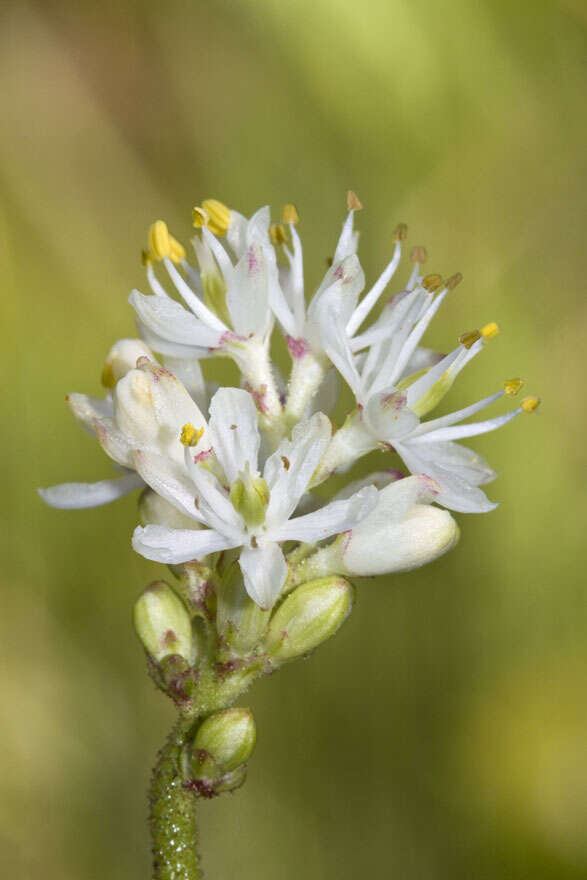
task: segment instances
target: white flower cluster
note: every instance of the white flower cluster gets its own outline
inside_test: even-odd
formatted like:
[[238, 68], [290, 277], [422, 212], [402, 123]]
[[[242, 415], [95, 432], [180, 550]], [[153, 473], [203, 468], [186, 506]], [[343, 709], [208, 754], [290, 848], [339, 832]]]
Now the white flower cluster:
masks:
[[[68, 508], [100, 505], [143, 487], [142, 524], [134, 530], [133, 548], [147, 558], [170, 564], [200, 560], [220, 551], [233, 551], [238, 559], [247, 592], [261, 608], [271, 608], [287, 585], [299, 582], [299, 565], [306, 573], [360, 576], [406, 570], [430, 561], [455, 545], [459, 531], [449, 511], [484, 512], [494, 507], [480, 487], [496, 476], [482, 457], [454, 441], [496, 429], [520, 413], [534, 411], [539, 399], [530, 396], [511, 412], [488, 420], [460, 424], [504, 395], [515, 395], [523, 383], [517, 379], [467, 408], [433, 419], [425, 419], [450, 388], [458, 374], [499, 330], [494, 322], [462, 336], [456, 348], [444, 356], [420, 346], [424, 332], [444, 299], [462, 278], [420, 274], [426, 256], [423, 248], [412, 249], [413, 270], [405, 289], [391, 297], [366, 326], [399, 265], [406, 227], [396, 227], [393, 257], [373, 286], [362, 296], [366, 280], [357, 255], [358, 235], [353, 226], [360, 203], [352, 191], [347, 198], [349, 210], [329, 268], [308, 303], [305, 294], [302, 250], [294, 205], [285, 206], [282, 223], [271, 225], [269, 208], [264, 207], [249, 219], [213, 199], [194, 209], [196, 267], [187, 261], [185, 251], [160, 220], [151, 227], [144, 262], [151, 294], [130, 293], [141, 339], [119, 341], [110, 351], [102, 377], [108, 392], [103, 401], [74, 393], [67, 398], [73, 413], [123, 471], [122, 477], [93, 484], [66, 484], [39, 491], [49, 505]], [[412, 477], [393, 470], [374, 473], [325, 503], [310, 490], [377, 447], [398, 454]], [[213, 393], [203, 378], [200, 360], [220, 356], [231, 358], [239, 368], [241, 388], [220, 388]], [[337, 431], [326, 415], [336, 401], [338, 375], [350, 386], [357, 404]], [[281, 328], [292, 363], [287, 384], [271, 361], [270, 346], [275, 323]]]

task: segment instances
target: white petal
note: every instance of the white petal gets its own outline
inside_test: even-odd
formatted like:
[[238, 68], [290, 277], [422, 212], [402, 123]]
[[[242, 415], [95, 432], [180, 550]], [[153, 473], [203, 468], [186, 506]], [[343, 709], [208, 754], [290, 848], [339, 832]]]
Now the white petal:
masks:
[[350, 211], [343, 225], [342, 231], [338, 241], [333, 260], [334, 263], [338, 263], [348, 256], [356, 253], [358, 244], [358, 233], [354, 231], [354, 211]]
[[364, 410], [364, 418], [374, 435], [380, 440], [384, 440], [392, 443], [396, 439], [403, 437], [412, 432], [419, 424], [419, 419], [406, 405], [406, 393], [399, 392], [394, 388], [382, 391], [370, 397]]
[[270, 609], [276, 600], [285, 581], [287, 573], [287, 565], [280, 547], [274, 543], [261, 544], [256, 548], [246, 546], [242, 549], [239, 562], [244, 577], [245, 587], [250, 597], [263, 609]]
[[244, 533], [244, 526], [241, 518], [234, 508], [227, 493], [212, 473], [202, 464], [194, 463], [191, 451], [188, 447], [185, 452], [186, 464], [197, 492], [199, 511], [211, 527], [222, 533], [236, 538]]
[[188, 359], [166, 356], [164, 359], [164, 366], [175, 375], [188, 391], [201, 411], [206, 411], [208, 408], [208, 394], [205, 381], [200, 363], [197, 359], [193, 358]]
[[271, 495], [266, 517], [267, 526], [271, 527], [287, 520], [298, 504], [327, 448], [331, 434], [331, 426], [328, 418], [321, 413], [317, 413], [310, 420], [298, 423], [293, 429], [291, 441], [287, 439], [281, 442], [276, 452], [267, 460], [264, 471], [264, 476], [268, 484]]
[[245, 470], [247, 461], [252, 472], [257, 472], [260, 438], [257, 410], [252, 396], [245, 390], [234, 388], [221, 388], [215, 393], [210, 405], [210, 439], [217, 457], [221, 464], [230, 484], [237, 479], [240, 472]]
[[349, 498], [360, 489], [369, 486], [375, 486], [379, 491], [387, 486], [404, 478], [405, 476], [402, 472], [396, 469], [387, 469], [380, 471], [376, 471], [362, 478], [353, 481], [346, 486], [335, 495], [333, 500], [343, 500]]
[[94, 398], [84, 394], [76, 393], [70, 393], [67, 397], [67, 403], [72, 413], [78, 422], [84, 426], [90, 433], [95, 434], [95, 421], [106, 418], [111, 418], [113, 414], [113, 407], [111, 398], [102, 399]]
[[433, 462], [438, 465], [453, 472], [472, 485], [477, 486], [491, 482], [497, 475], [484, 458], [472, 450], [454, 442], [446, 441], [434, 444]]
[[520, 408], [505, 414], [485, 421], [436, 429], [414, 439], [413, 443], [419, 446], [424, 446], [430, 444], [434, 444], [439, 441], [445, 441], [464, 438], [484, 434], [500, 428], [522, 413], [522, 409]]
[[249, 246], [235, 268], [232, 281], [227, 290], [226, 302], [235, 332], [243, 336], [251, 334], [262, 334], [268, 325], [269, 313], [269, 273], [277, 274], [276, 265], [271, 265], [269, 250], [262, 247], [259, 243], [254, 241]]
[[437, 503], [454, 511], [466, 513], [477, 513], [488, 512], [496, 508], [497, 504], [490, 501], [482, 490], [463, 479], [457, 469], [440, 466], [435, 460], [435, 444], [417, 445], [413, 443], [395, 443], [394, 448], [412, 473], [425, 474], [437, 482], [441, 490], [436, 498]]
[[212, 356], [216, 349], [206, 348], [169, 341], [154, 333], [142, 322], [136, 317], [135, 322], [138, 332], [141, 337], [153, 350], [164, 356], [186, 359], [196, 358], [200, 359]]
[[247, 245], [254, 243], [258, 243], [264, 246], [269, 244], [270, 206], [263, 206], [255, 212], [247, 223], [246, 232]]
[[268, 537], [278, 541], [293, 540], [315, 543], [336, 534], [352, 529], [372, 511], [377, 503], [379, 491], [373, 486], [366, 486], [347, 499], [333, 501], [322, 508], [308, 514], [290, 520], [268, 531]]
[[141, 357], [146, 357], [151, 360], [157, 361], [151, 349], [140, 339], [121, 339], [114, 344], [110, 350], [106, 358], [106, 363], [111, 369], [115, 380], [117, 381], [124, 377], [130, 370], [136, 367], [137, 360]]
[[146, 527], [138, 526], [133, 534], [132, 543], [133, 549], [141, 555], [148, 559], [167, 564], [175, 564], [200, 559], [208, 554], [235, 546], [224, 536], [211, 529], [193, 530], [173, 529], [165, 526], [147, 525]]
[[173, 263], [169, 258], [165, 258], [163, 262], [178, 292], [192, 311], [203, 323], [206, 326], [221, 334], [228, 329], [224, 323], [207, 307], [182, 277]]
[[66, 483], [53, 486], [45, 489], [39, 488], [38, 493], [45, 503], [52, 507], [62, 509], [78, 509], [95, 507], [109, 503], [144, 485], [143, 480], [135, 474], [129, 474], [120, 478], [106, 480], [93, 483]]
[[212, 328], [196, 317], [177, 302], [171, 299], [157, 296], [147, 296], [133, 290], [129, 296], [129, 301], [135, 310], [142, 325], [146, 326], [152, 333], [163, 340], [193, 347], [206, 348], [215, 348], [219, 346], [222, 333], [227, 329], [223, 324], [221, 328]]
[[182, 513], [199, 522], [205, 522], [204, 518], [195, 505], [195, 489], [181, 465], [167, 457], [145, 450], [136, 450], [133, 455], [133, 464], [137, 471], [146, 483], [157, 493]]

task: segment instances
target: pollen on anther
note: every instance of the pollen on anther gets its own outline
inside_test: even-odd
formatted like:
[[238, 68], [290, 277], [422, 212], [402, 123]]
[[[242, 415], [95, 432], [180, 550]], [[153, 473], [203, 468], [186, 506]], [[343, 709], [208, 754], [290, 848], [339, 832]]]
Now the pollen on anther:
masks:
[[276, 245], [281, 244], [285, 244], [287, 241], [287, 234], [285, 228], [283, 224], [271, 224], [269, 231], [270, 237], [272, 244]]
[[470, 349], [475, 342], [482, 338], [481, 332], [478, 330], [471, 330], [473, 331], [468, 331], [460, 335], [458, 340], [465, 348]]
[[360, 200], [356, 194], [353, 190], [348, 190], [346, 197], [347, 211], [356, 211], [361, 210], [363, 206]]
[[291, 223], [296, 224], [299, 220], [299, 214], [294, 204], [288, 203], [283, 206], [282, 213], [282, 223]]
[[490, 322], [482, 327], [480, 332], [484, 339], [489, 340], [494, 338], [500, 333], [499, 326], [496, 322]]
[[420, 264], [424, 264], [427, 260], [427, 252], [425, 246], [414, 246], [411, 251], [410, 258], [411, 262]]
[[290, 461], [287, 457], [283, 455], [281, 458], [283, 465], [285, 470], [288, 471], [290, 467]]
[[523, 386], [524, 383], [522, 379], [516, 377], [505, 381], [504, 384], [504, 388], [506, 395], [513, 397], [518, 393]]
[[196, 429], [192, 423], [186, 423], [182, 428], [180, 436], [180, 441], [184, 447], [195, 447], [203, 435], [204, 431], [203, 427]]
[[462, 282], [463, 277], [462, 273], [458, 272], [451, 276], [445, 281], [445, 285], [449, 290], [453, 290], [456, 286]]
[[532, 413], [538, 407], [540, 403], [540, 399], [536, 396], [530, 396], [523, 399], [520, 405], [522, 410], [526, 413]]
[[422, 281], [422, 287], [430, 292], [434, 292], [438, 290], [443, 284], [443, 279], [440, 274], [434, 273], [435, 274], [430, 274], [424, 277]]
[[408, 229], [407, 224], [403, 223], [399, 223], [395, 228], [392, 237], [394, 241], [398, 242], [402, 242], [406, 240], [407, 236]]

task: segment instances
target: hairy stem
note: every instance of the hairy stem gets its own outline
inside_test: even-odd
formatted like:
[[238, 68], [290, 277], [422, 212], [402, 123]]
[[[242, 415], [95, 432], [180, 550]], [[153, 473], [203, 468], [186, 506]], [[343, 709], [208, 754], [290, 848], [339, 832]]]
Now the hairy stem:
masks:
[[196, 819], [196, 796], [186, 787], [182, 769], [183, 750], [197, 722], [195, 716], [182, 714], [174, 726], [164, 746], [160, 751], [153, 771], [150, 793], [150, 818], [153, 858], [153, 880], [198, 880], [201, 876]]

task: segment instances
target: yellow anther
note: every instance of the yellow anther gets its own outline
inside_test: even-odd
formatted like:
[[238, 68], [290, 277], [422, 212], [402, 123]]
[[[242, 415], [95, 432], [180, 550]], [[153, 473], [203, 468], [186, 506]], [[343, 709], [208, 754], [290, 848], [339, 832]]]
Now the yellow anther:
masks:
[[495, 338], [499, 333], [499, 325], [495, 322], [490, 322], [482, 327], [480, 332], [484, 339], [489, 340]]
[[513, 397], [520, 391], [524, 384], [523, 380], [519, 378], [512, 378], [504, 382], [504, 388], [506, 395]]
[[169, 255], [171, 260], [175, 263], [179, 263], [186, 258], [186, 252], [182, 244], [175, 239], [172, 235], [169, 235], [169, 242], [170, 250]]
[[459, 271], [448, 278], [445, 282], [445, 286], [450, 290], [454, 289], [458, 284], [460, 284], [463, 279], [463, 276]]
[[285, 227], [281, 224], [271, 224], [269, 231], [271, 241], [274, 245], [283, 244], [287, 242], [287, 235]]
[[231, 216], [230, 209], [223, 203], [215, 199], [207, 199], [202, 202], [201, 206], [194, 207], [192, 211], [192, 220], [194, 227], [199, 228], [206, 226], [215, 236], [224, 236], [229, 228]]
[[152, 265], [154, 258], [152, 253], [146, 249], [141, 250], [141, 263], [143, 267], [147, 267]]
[[411, 262], [415, 263], [424, 264], [427, 260], [427, 252], [425, 247], [421, 246], [414, 246], [411, 251], [410, 258]]
[[465, 348], [470, 349], [475, 342], [482, 338], [481, 334], [479, 330], [473, 330], [462, 334], [458, 340]]
[[430, 292], [435, 292], [443, 286], [443, 277], [439, 274], [430, 274], [425, 276], [421, 283], [424, 288]]
[[164, 221], [159, 220], [151, 225], [149, 232], [149, 250], [154, 259], [161, 260], [170, 256], [170, 238], [167, 225]]
[[104, 365], [102, 370], [101, 377], [101, 384], [106, 388], [111, 389], [115, 387], [116, 383], [116, 379], [113, 370], [112, 365], [107, 361]]
[[346, 197], [347, 211], [356, 211], [361, 210], [363, 206], [360, 200], [354, 191], [348, 189]]
[[393, 238], [393, 241], [402, 242], [406, 240], [407, 236], [408, 228], [406, 223], [400, 223], [395, 227], [392, 238]]
[[282, 213], [282, 223], [291, 223], [296, 224], [299, 220], [299, 215], [295, 205], [291, 204], [287, 204], [283, 206]]
[[211, 232], [215, 235], [220, 236], [224, 236], [228, 230], [230, 224], [231, 214], [230, 210], [226, 205], [219, 201], [214, 199], [208, 199], [202, 202], [202, 207], [207, 213], [209, 218], [207, 225]]
[[208, 213], [201, 207], [197, 206], [192, 209], [192, 223], [195, 228], [200, 228], [208, 225], [209, 217]]
[[531, 413], [538, 407], [540, 403], [540, 399], [536, 396], [530, 396], [523, 399], [520, 405], [522, 410], [527, 413]]
[[192, 423], [186, 423], [182, 428], [180, 436], [180, 442], [187, 447], [195, 447], [203, 435], [204, 431], [203, 427], [196, 429]]

